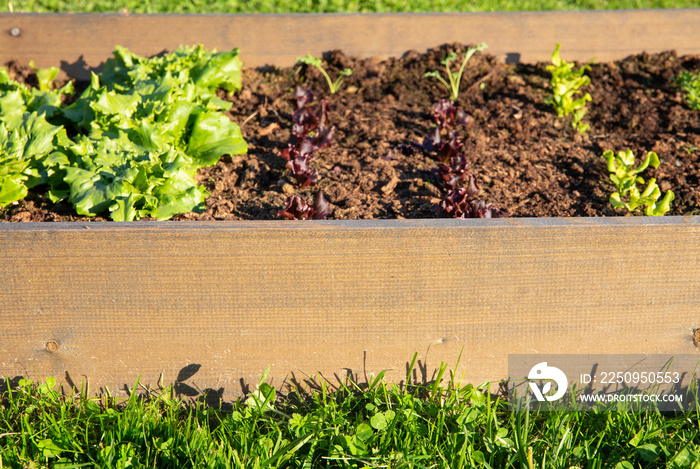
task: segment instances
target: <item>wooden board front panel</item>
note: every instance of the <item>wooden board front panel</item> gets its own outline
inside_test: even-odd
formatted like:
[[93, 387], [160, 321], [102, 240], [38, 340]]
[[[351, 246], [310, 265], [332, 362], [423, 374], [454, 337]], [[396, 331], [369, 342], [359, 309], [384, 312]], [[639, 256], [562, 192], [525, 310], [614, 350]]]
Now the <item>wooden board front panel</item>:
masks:
[[400, 382], [415, 351], [429, 379], [442, 360], [453, 368], [463, 351], [457, 375], [470, 383], [507, 379], [507, 355], [517, 353], [696, 353], [692, 333], [700, 324], [700, 217], [630, 218], [605, 219], [555, 219], [290, 222], [0, 224], [0, 376], [66, 379], [66, 372], [77, 385], [86, 376], [93, 391], [103, 386], [117, 392], [135, 383], [138, 374], [147, 385], [174, 384], [181, 369], [198, 369], [184, 384], [195, 389], [222, 389], [226, 398], [240, 395], [246, 385], [255, 385], [269, 366], [271, 383], [280, 387], [321, 373], [332, 382], [350, 372], [360, 380], [389, 368], [388, 378]]
[[224, 50], [239, 47], [245, 67], [291, 66], [297, 57], [310, 53], [319, 56], [328, 50], [341, 49], [353, 56], [384, 58], [401, 55], [410, 50], [422, 51], [451, 41], [467, 44], [488, 43], [490, 52], [503, 60], [528, 62], [549, 61], [556, 42], [562, 44], [562, 56], [567, 59], [609, 61], [645, 51], [651, 53], [674, 49], [680, 54], [700, 54], [700, 9], [677, 10], [557, 12], [422, 14], [320, 14], [252, 15], [143, 15], [121, 14], [0, 14], [0, 64], [14, 59], [26, 64], [32, 59], [38, 67], [58, 66], [69, 75], [83, 79], [89, 78], [89, 72], [110, 57], [115, 46], [122, 45], [141, 55], [152, 55], [173, 50], [180, 45], [197, 45]]

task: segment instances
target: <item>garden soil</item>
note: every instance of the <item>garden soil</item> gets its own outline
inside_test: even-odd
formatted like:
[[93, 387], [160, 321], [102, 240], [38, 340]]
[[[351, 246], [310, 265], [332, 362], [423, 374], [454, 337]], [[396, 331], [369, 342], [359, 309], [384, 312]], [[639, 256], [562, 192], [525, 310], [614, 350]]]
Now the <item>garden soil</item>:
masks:
[[[240, 125], [250, 148], [246, 155], [222, 157], [216, 166], [200, 170], [197, 177], [210, 193], [204, 212], [178, 215], [174, 220], [276, 220], [288, 197], [298, 194], [311, 202], [317, 191], [322, 189], [333, 210], [328, 219], [369, 219], [436, 218], [435, 206], [447, 192], [441, 184], [434, 156], [422, 146], [434, 125], [430, 116], [433, 103], [450, 95], [438, 81], [422, 76], [430, 70], [445, 71], [441, 61], [452, 51], [462, 54], [466, 47], [452, 43], [424, 52], [408, 51], [403, 57], [381, 60], [349, 57], [337, 50], [324, 55], [331, 77], [346, 67], [353, 71], [332, 96], [322, 75], [313, 67], [302, 65], [286, 68], [269, 67], [244, 71], [242, 91], [226, 97], [234, 103], [229, 116]], [[699, 201], [700, 113], [689, 109], [674, 79], [682, 70], [699, 71], [700, 57], [679, 57], [673, 52], [637, 55], [612, 63], [589, 62], [591, 84], [584, 89], [593, 97], [583, 121], [592, 127], [583, 134], [571, 127], [571, 117], [560, 118], [545, 100], [551, 93], [550, 75], [545, 64], [506, 64], [485, 53], [477, 53], [466, 66], [457, 103], [471, 116], [471, 124], [460, 128], [465, 153], [480, 188], [478, 197], [515, 217], [569, 217], [625, 215], [625, 211], [612, 209], [608, 201], [612, 190], [602, 152], [632, 149], [640, 162], [647, 152], [655, 150], [662, 162], [658, 169], [648, 168], [642, 176], [656, 179], [662, 191], [673, 190], [676, 195], [670, 215], [698, 214]], [[295, 86], [304, 85], [329, 102], [331, 123], [335, 128], [332, 145], [318, 152], [310, 167], [318, 171], [318, 184], [312, 188], [297, 189], [280, 153], [290, 142], [294, 91]], [[0, 212], [3, 221], [74, 221], [91, 219], [77, 215], [67, 201], [56, 204], [35, 193]], [[11, 68], [16, 77], [32, 82], [31, 68], [14, 64]]]

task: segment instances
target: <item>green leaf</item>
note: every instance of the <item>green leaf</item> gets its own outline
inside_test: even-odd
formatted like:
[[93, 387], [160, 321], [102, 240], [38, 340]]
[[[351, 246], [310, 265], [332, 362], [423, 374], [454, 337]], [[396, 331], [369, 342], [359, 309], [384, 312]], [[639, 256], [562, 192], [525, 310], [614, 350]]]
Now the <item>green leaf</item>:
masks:
[[683, 449], [674, 455], [671, 459], [673, 466], [670, 467], [687, 467], [692, 461], [690, 452], [686, 446]]
[[45, 458], [51, 458], [60, 456], [61, 452], [65, 451], [64, 449], [58, 446], [50, 439], [43, 439], [36, 444], [38, 448]]
[[[637, 184], [644, 184], [644, 179], [639, 174], [650, 165], [655, 168], [659, 167], [660, 161], [656, 152], [649, 152], [643, 162], [634, 169], [635, 158], [631, 150], [619, 151], [616, 157], [611, 151], [604, 151], [603, 156], [607, 161], [608, 169], [611, 173], [609, 178], [618, 190], [610, 196], [610, 204], [615, 208], [625, 207], [631, 213], [639, 207], [645, 207], [645, 216], [661, 216], [670, 210], [670, 204], [675, 195], [669, 190], [661, 203], [657, 203], [661, 193], [655, 179], [651, 177], [646, 188], [640, 193]], [[624, 202], [623, 197], [629, 197], [629, 202]]]
[[456, 60], [457, 56], [455, 52], [450, 52], [441, 62], [442, 65], [449, 66], [450, 63]]
[[184, 192], [172, 195], [170, 194], [161, 194], [157, 208], [145, 213], [158, 220], [166, 220], [178, 214], [193, 211], [201, 213], [205, 208], [204, 203], [207, 192], [204, 188], [198, 187], [190, 187]]
[[193, 82], [199, 87], [205, 88], [213, 92], [218, 88], [224, 89], [228, 91], [237, 91], [241, 89], [242, 85], [242, 63], [239, 57], [239, 49], [233, 49], [233, 50], [216, 54], [211, 57], [203, 66], [193, 69]]
[[59, 67], [52, 67], [44, 69], [35, 67], [33, 61], [30, 61], [29, 65], [33, 68], [36, 74], [39, 85], [39, 89], [42, 91], [49, 91], [53, 82], [57, 77], [59, 72]]
[[246, 153], [248, 148], [239, 127], [227, 117], [221, 114], [207, 111], [199, 114], [196, 118], [186, 151], [188, 155], [192, 157], [197, 168], [214, 165], [224, 154], [235, 155]]
[[0, 208], [3, 208], [14, 202], [25, 198], [29, 191], [24, 183], [26, 177], [19, 175], [14, 175], [14, 177], [0, 177]]
[[356, 428], [355, 435], [361, 441], [365, 442], [372, 438], [374, 434], [372, 427], [366, 423], [362, 423]]
[[95, 216], [105, 211], [112, 205], [113, 201], [121, 197], [128, 197], [134, 189], [130, 182], [138, 175], [138, 170], [127, 166], [116, 172], [111, 172], [106, 168], [102, 168], [97, 172], [69, 166], [66, 170], [65, 181], [69, 184], [71, 192], [69, 200], [75, 207], [77, 213], [82, 215]]
[[322, 60], [311, 55], [312, 54], [307, 54], [307, 56], [305, 57], [297, 57], [296, 60], [297, 62], [302, 63], [320, 68], [322, 68]]
[[473, 461], [480, 464], [484, 464], [486, 461], [486, 459], [484, 455], [481, 451], [477, 450], [475, 450], [471, 455]]
[[368, 451], [367, 445], [363, 441], [356, 437], [350, 437], [344, 434], [342, 438], [343, 445], [351, 455], [357, 457], [366, 455]]
[[671, 210], [670, 203], [675, 199], [675, 195], [670, 189], [664, 197], [661, 202], [654, 203], [653, 205], [649, 206], [645, 209], [645, 215], [650, 216], [662, 216], [666, 213]]
[[7, 128], [11, 130], [17, 128], [21, 123], [23, 115], [26, 109], [26, 103], [21, 92], [18, 90], [3, 93], [0, 97], [0, 121], [6, 124]]
[[27, 196], [29, 188], [45, 180], [41, 173], [47, 173], [41, 160], [56, 148], [54, 140], [60, 130], [65, 138], [65, 131], [61, 128], [48, 123], [43, 115], [35, 113], [23, 113], [19, 127], [9, 132], [4, 123], [0, 123], [0, 207], [4, 207]]
[[[657, 154], [654, 152], [648, 152], [647, 156], [639, 166], [635, 169], [630, 171], [633, 175], [639, 173], [643, 171], [650, 165], [656, 169], [660, 165], [660, 161]], [[630, 165], [632, 165], [634, 160], [631, 161]]]
[[267, 383], [264, 382], [259, 384], [258, 388], [249, 395], [245, 402], [246, 406], [259, 412], [265, 412], [274, 410], [274, 404], [276, 397], [276, 392], [275, 388]]
[[387, 426], [387, 422], [385, 417], [383, 413], [379, 413], [375, 414], [370, 420], [371, 427], [379, 431], [384, 430]]
[[626, 206], [625, 202], [622, 201], [619, 193], [615, 191], [610, 197], [609, 201], [611, 205], [615, 208], [622, 208]]
[[658, 458], [660, 454], [658, 446], [654, 444], [645, 444], [637, 447], [637, 451], [642, 459], [648, 462], [653, 462]]
[[37, 115], [37, 113], [25, 114], [20, 130], [20, 136], [25, 133], [26, 137], [26, 144], [24, 150], [24, 156], [43, 156], [51, 152], [56, 148], [54, 144], [54, 138], [63, 128], [55, 126], [47, 122], [44, 115]]
[[628, 441], [629, 445], [636, 447], [644, 436], [644, 430], [641, 430], [635, 434], [633, 438]]
[[125, 197], [121, 196], [116, 198], [114, 203], [110, 207], [110, 218], [115, 221], [132, 221], [138, 218], [138, 214], [135, 208], [135, 204], [138, 199], [135, 194], [132, 193]]
[[476, 408], [466, 407], [457, 419], [457, 424], [462, 425], [467, 424], [472, 422], [478, 418], [479, 412]]
[[295, 61], [316, 67], [322, 74], [326, 80], [329, 87], [329, 91], [333, 94], [336, 93], [339, 88], [344, 76], [352, 75], [352, 71], [349, 69], [345, 69], [341, 71], [335, 81], [332, 80], [327, 72], [323, 67], [322, 60], [311, 55], [310, 53], [305, 57], [298, 57]]
[[560, 56], [560, 44], [556, 44], [554, 53], [551, 58], [552, 65], [546, 66], [547, 70], [551, 72], [551, 82], [553, 95], [551, 99], [546, 100], [548, 104], [553, 104], [559, 117], [564, 117], [573, 114], [572, 126], [580, 132], [584, 132], [590, 129], [589, 125], [580, 122], [586, 112], [585, 106], [587, 102], [591, 101], [591, 96], [587, 93], [579, 98], [575, 98], [582, 87], [590, 84], [590, 78], [582, 74], [591, 67], [585, 66], [573, 71], [574, 64], [565, 62]]

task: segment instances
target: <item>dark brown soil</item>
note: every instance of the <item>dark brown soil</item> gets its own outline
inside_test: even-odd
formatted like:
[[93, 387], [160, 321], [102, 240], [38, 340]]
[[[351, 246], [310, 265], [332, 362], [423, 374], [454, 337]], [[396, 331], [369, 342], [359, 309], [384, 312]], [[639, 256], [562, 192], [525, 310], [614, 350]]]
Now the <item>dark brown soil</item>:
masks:
[[[326, 54], [331, 76], [347, 66], [353, 70], [336, 95], [329, 95], [324, 79], [313, 67], [271, 68], [244, 71], [244, 89], [231, 98], [234, 104], [230, 117], [240, 124], [250, 148], [247, 155], [222, 158], [215, 167], [199, 171], [199, 179], [210, 192], [205, 213], [180, 214], [175, 220], [250, 219], [275, 219], [289, 195], [303, 195], [310, 201], [320, 187], [334, 209], [329, 219], [434, 218], [433, 206], [445, 194], [436, 172], [437, 161], [419, 146], [433, 126], [430, 116], [432, 103], [448, 94], [436, 81], [422, 77], [428, 70], [442, 70], [440, 62], [449, 51], [463, 52], [463, 45], [446, 45], [422, 54], [411, 50], [402, 57], [383, 61], [348, 57], [338, 50]], [[546, 64], [503, 64], [487, 54], [475, 56], [466, 69], [458, 102], [474, 120], [463, 131], [464, 149], [481, 189], [479, 197], [516, 217], [593, 216], [625, 215], [625, 211], [614, 211], [607, 202], [611, 191], [602, 152], [631, 149], [639, 159], [652, 150], [659, 154], [661, 165], [644, 173], [645, 178], [655, 177], [663, 192], [672, 189], [676, 195], [670, 215], [696, 214], [699, 206], [700, 112], [689, 110], [673, 79], [683, 69], [698, 71], [700, 57], [677, 57], [673, 51], [654, 55], [643, 54], [613, 63], [591, 64], [589, 93], [593, 96], [584, 119], [592, 128], [582, 135], [571, 127], [569, 118], [560, 119], [544, 99], [551, 91]], [[279, 153], [290, 139], [293, 88], [300, 83], [331, 101], [331, 119], [336, 129], [332, 146], [321, 150], [312, 165], [320, 173], [318, 186], [304, 190], [296, 189]], [[53, 204], [41, 195], [32, 194], [25, 200], [0, 211], [0, 219], [14, 221], [63, 221], [87, 219], [76, 215], [68, 203]]]

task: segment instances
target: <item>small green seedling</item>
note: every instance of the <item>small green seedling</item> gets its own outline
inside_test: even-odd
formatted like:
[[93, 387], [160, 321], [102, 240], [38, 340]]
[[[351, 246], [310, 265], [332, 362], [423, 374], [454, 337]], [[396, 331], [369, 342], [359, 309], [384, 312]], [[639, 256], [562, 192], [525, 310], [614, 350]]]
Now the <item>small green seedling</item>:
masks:
[[693, 74], [687, 71], [682, 71], [675, 80], [679, 87], [685, 91], [686, 95], [686, 102], [690, 109], [700, 111], [700, 73], [696, 74]]
[[[644, 184], [644, 179], [638, 175], [650, 165], [657, 169], [660, 163], [658, 156], [655, 152], [649, 152], [643, 162], [634, 169], [635, 157], [630, 149], [618, 152], [617, 156], [611, 151], [605, 151], [603, 157], [607, 162], [608, 169], [610, 173], [610, 179], [618, 190], [610, 196], [610, 204], [616, 208], [626, 208], [631, 214], [639, 207], [645, 207], [644, 212], [646, 216], [661, 216], [670, 210], [670, 204], [675, 199], [675, 195], [670, 189], [659, 203], [658, 199], [662, 194], [654, 178], [650, 179], [648, 185], [641, 194], [636, 183]], [[629, 196], [629, 202], [624, 202], [621, 198]]]
[[574, 97], [580, 91], [581, 87], [586, 86], [590, 83], [590, 78], [584, 75], [585, 70], [590, 70], [590, 67], [586, 65], [575, 71], [573, 70], [574, 64], [565, 61], [559, 56], [560, 44], [557, 44], [551, 60], [553, 64], [546, 67], [552, 74], [551, 81], [553, 89], [553, 96], [545, 99], [545, 102], [554, 106], [559, 117], [564, 117], [569, 115], [573, 115], [572, 126], [580, 132], [584, 132], [590, 129], [589, 125], [581, 122], [582, 119], [586, 112], [586, 103], [592, 99], [589, 93], [575, 100]]
[[434, 78], [441, 82], [450, 92], [450, 101], [456, 101], [458, 97], [460, 84], [463, 72], [469, 59], [477, 52], [483, 51], [488, 46], [484, 43], [482, 43], [477, 46], [472, 48], [468, 48], [459, 70], [456, 74], [452, 72], [450, 66], [451, 63], [456, 60], [457, 56], [453, 51], [440, 63], [445, 66], [449, 82], [442, 77], [438, 71], [429, 71], [422, 76]]
[[316, 67], [323, 75], [326, 78], [331, 94], [335, 94], [338, 90], [343, 80], [343, 77], [352, 75], [352, 70], [347, 68], [340, 71], [338, 77], [334, 83], [328, 74], [323, 67], [322, 60], [313, 56], [309, 54], [305, 57], [298, 57], [295, 61]]

